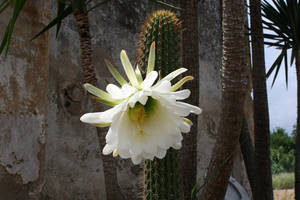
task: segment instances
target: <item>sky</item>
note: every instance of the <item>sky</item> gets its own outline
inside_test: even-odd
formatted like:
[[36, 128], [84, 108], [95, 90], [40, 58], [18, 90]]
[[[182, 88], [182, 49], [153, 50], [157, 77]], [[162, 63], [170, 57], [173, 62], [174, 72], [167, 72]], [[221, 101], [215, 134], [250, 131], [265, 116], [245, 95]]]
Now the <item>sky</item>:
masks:
[[[286, 129], [288, 133], [291, 133], [293, 126], [296, 122], [297, 102], [297, 98], [296, 75], [295, 68], [294, 64], [290, 67], [288, 67], [288, 88], [286, 87], [284, 65], [282, 65], [277, 78], [272, 88], [272, 84], [273, 78], [273, 74], [268, 78], [267, 83], [268, 99], [269, 105], [270, 123], [270, 127], [271, 131], [276, 127], [280, 127]], [[268, 70], [273, 63], [276, 58], [279, 55], [280, 51], [274, 48], [269, 47], [265, 46], [265, 57], [266, 69]]]
[[[297, 116], [297, 83], [296, 79], [295, 62], [293, 65], [288, 67], [288, 87], [286, 87], [285, 73], [284, 68], [284, 64], [282, 65], [276, 80], [272, 88], [273, 75], [275, 74], [271, 74], [267, 81], [267, 87], [269, 108], [270, 124], [270, 131], [274, 130], [276, 127], [280, 127], [286, 129], [289, 134], [293, 130], [293, 126], [296, 122]], [[270, 67], [278, 56], [280, 51], [272, 47], [265, 46], [265, 57], [266, 73]], [[272, 0], [266, 0], [269, 2], [272, 4]]]

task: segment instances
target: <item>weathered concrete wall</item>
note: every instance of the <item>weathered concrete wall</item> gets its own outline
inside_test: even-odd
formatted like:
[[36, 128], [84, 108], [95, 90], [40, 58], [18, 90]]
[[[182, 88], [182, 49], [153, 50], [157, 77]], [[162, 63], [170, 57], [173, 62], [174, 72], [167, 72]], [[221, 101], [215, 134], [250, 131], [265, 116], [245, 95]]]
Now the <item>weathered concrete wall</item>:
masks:
[[[80, 65], [80, 56], [79, 41], [76, 24], [72, 16], [64, 20], [59, 37], [55, 39], [55, 30], [43, 35], [30, 43], [29, 38], [48, 22], [51, 17], [56, 15], [56, 0], [44, 1], [35, 0], [27, 3], [25, 11], [20, 17], [16, 26], [10, 52], [6, 59], [0, 58], [0, 200], [25, 200], [29, 199], [52, 200], [105, 200], [104, 177], [102, 163], [102, 150], [99, 143], [95, 128], [80, 122], [79, 118], [84, 113], [92, 111], [88, 98], [82, 88], [82, 75]], [[202, 179], [209, 161], [217, 132], [220, 113], [221, 94], [220, 87], [221, 49], [221, 21], [219, 1], [199, 1], [200, 75], [200, 105], [204, 112], [199, 118], [198, 157], [198, 177]], [[103, 90], [107, 80], [112, 81], [111, 76], [104, 64], [103, 59], [108, 58], [122, 72], [119, 56], [121, 50], [125, 49], [132, 61], [136, 58], [137, 53], [136, 48], [140, 28], [147, 14], [159, 7], [145, 0], [117, 0], [101, 7], [89, 14], [94, 55], [93, 61], [96, 68], [100, 86]], [[138, 166], [133, 166], [130, 160], [118, 160], [118, 180], [124, 199], [132, 200], [136, 198], [136, 193], [138, 185]], [[5, 27], [6, 19], [0, 18], [0, 27]], [[103, 129], [103, 135], [107, 130]]]
[[[23, 11], [22, 17], [18, 20], [12, 41], [9, 55], [5, 58], [1, 57], [0, 62], [0, 156], [0, 177], [1, 199], [27, 199], [31, 196], [34, 196], [35, 190], [39, 188], [43, 178], [45, 158], [45, 142], [48, 86], [48, 43], [49, 45], [48, 33], [33, 42], [29, 41], [30, 37], [44, 25], [50, 16], [49, 9], [49, 2], [32, 1], [27, 4]], [[2, 33], [7, 24], [8, 17], [1, 17], [0, 24]], [[2, 16], [11, 16], [11, 13], [7, 12]]]

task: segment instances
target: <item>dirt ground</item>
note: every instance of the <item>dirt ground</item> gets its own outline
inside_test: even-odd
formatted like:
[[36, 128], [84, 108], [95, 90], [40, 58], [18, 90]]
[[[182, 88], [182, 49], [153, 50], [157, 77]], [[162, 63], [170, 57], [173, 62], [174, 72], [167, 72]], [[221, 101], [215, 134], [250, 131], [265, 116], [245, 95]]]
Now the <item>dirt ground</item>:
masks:
[[292, 189], [289, 189], [285, 190], [274, 190], [274, 200], [294, 200], [294, 190]]

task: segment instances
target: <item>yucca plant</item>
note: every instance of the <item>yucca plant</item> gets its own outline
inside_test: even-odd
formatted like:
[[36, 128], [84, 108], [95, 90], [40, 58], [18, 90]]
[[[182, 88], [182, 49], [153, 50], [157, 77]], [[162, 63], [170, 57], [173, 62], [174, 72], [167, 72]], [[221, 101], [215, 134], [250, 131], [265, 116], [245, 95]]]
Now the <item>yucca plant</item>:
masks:
[[261, 5], [262, 9], [262, 15], [264, 18], [263, 23], [265, 29], [270, 31], [264, 34], [264, 38], [266, 39], [265, 44], [276, 48], [282, 51], [278, 56], [266, 75], [268, 76], [275, 71], [273, 82], [275, 81], [283, 61], [284, 62], [285, 68], [286, 82], [288, 79], [288, 55], [287, 51], [291, 48], [292, 52], [290, 59], [290, 65], [294, 65], [293, 64], [295, 60], [295, 64], [297, 79], [297, 133], [296, 140], [295, 163], [295, 198], [300, 200], [300, 117], [300, 58], [300, 0], [272, 0], [272, 4], [264, 0]]

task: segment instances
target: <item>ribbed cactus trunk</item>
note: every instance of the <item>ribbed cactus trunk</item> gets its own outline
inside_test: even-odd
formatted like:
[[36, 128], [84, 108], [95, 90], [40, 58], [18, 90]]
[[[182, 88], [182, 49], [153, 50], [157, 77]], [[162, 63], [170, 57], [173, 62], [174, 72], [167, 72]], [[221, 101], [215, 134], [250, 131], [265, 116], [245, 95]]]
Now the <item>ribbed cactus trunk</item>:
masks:
[[[142, 71], [145, 72], [147, 68], [148, 59], [151, 43], [155, 40], [155, 71], [158, 71], [161, 78], [178, 68], [179, 56], [179, 42], [180, 34], [179, 21], [174, 13], [164, 10], [160, 10], [149, 15], [145, 23], [142, 31], [140, 35], [139, 52], [139, 61], [138, 61]], [[146, 161], [144, 169], [145, 176], [144, 197], [145, 200], [182, 200], [182, 191], [180, 182], [179, 163], [178, 155], [177, 151], [171, 148], [167, 152], [165, 159], [159, 159], [155, 158], [153, 161]]]

